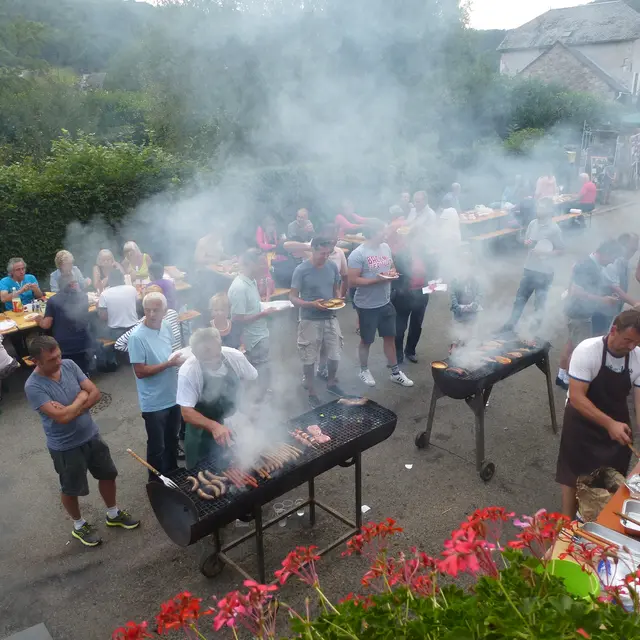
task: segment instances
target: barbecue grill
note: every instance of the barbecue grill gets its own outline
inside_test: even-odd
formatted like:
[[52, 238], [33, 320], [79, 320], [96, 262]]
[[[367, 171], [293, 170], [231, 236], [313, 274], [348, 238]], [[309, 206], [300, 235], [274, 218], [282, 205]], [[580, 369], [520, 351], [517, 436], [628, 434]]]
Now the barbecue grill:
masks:
[[[544, 373], [546, 378], [549, 405], [553, 432], [557, 434], [557, 426], [552, 381], [549, 362], [550, 343], [542, 342], [533, 344], [522, 341], [514, 336], [504, 336], [495, 340], [495, 348], [479, 352], [485, 360], [481, 366], [475, 368], [463, 367], [455, 360], [455, 355], [438, 363], [432, 363], [432, 373], [434, 382], [427, 422], [427, 429], [416, 436], [415, 443], [418, 448], [428, 448], [430, 441], [437, 401], [446, 396], [455, 399], [464, 399], [475, 415], [476, 467], [482, 479], [487, 483], [495, 474], [495, 464], [484, 459], [484, 420], [485, 408], [495, 384], [534, 365]], [[507, 358], [511, 361], [506, 365], [489, 359], [496, 356]], [[507, 352], [519, 352], [521, 357], [510, 357]]]
[[[362, 525], [361, 466], [361, 453], [390, 437], [397, 423], [397, 415], [372, 401], [360, 406], [350, 406], [333, 401], [289, 421], [290, 431], [316, 424], [332, 439], [327, 443], [306, 447], [292, 439], [288, 441], [304, 451], [299, 458], [286, 464], [283, 469], [271, 473], [270, 480], [254, 475], [259, 486], [240, 490], [231, 486], [224, 495], [212, 501], [204, 500], [190, 492], [190, 484], [187, 477], [205, 469], [217, 474], [224, 471], [212, 462], [204, 461], [188, 472], [182, 468], [169, 476], [180, 488], [175, 490], [156, 482], [147, 483], [147, 493], [154, 512], [160, 524], [172, 541], [181, 546], [188, 546], [209, 535], [215, 549], [205, 548], [200, 563], [200, 570], [206, 577], [214, 577], [227, 564], [242, 574], [245, 578], [252, 579], [245, 570], [228, 557], [226, 552], [255, 536], [259, 579], [261, 583], [265, 582], [263, 531], [308, 505], [310, 524], [315, 524], [317, 506], [350, 527], [349, 531], [322, 550], [321, 554], [326, 553], [357, 533]], [[337, 466], [355, 466], [355, 523], [315, 498], [315, 477]], [[266, 522], [262, 518], [262, 506], [301, 485], [308, 483], [308, 500]], [[222, 546], [220, 535], [221, 528], [249, 514], [253, 517], [254, 530]]]

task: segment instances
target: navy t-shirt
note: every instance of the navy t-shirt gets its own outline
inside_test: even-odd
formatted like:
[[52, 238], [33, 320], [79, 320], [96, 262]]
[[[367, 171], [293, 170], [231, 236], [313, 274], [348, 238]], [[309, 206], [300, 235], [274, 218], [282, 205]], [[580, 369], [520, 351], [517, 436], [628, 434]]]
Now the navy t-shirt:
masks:
[[71, 291], [65, 290], [51, 297], [47, 302], [45, 316], [53, 318], [52, 334], [60, 346], [63, 355], [81, 353], [88, 349], [90, 345], [88, 299], [86, 293], [79, 291]]

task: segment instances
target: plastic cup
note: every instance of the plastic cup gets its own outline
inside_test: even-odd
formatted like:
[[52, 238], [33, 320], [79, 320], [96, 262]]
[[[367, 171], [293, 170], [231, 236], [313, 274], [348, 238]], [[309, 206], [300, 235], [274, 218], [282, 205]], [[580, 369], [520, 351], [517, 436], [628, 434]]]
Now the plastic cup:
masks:
[[[285, 500], [281, 503], [284, 505], [284, 510], [287, 511], [291, 510], [293, 508], [294, 504], [293, 500]], [[287, 516], [290, 517], [291, 517], [291, 515]]]
[[300, 517], [304, 516], [305, 512], [305, 510], [302, 506], [305, 500], [301, 499], [296, 499], [294, 503], [297, 508], [298, 506], [298, 509], [296, 513], [296, 515]]
[[[276, 502], [273, 507], [276, 515], [277, 516], [281, 516], [285, 511], [284, 503], [282, 502]], [[278, 526], [281, 527], [285, 527], [287, 523], [285, 518], [284, 518], [278, 522]]]

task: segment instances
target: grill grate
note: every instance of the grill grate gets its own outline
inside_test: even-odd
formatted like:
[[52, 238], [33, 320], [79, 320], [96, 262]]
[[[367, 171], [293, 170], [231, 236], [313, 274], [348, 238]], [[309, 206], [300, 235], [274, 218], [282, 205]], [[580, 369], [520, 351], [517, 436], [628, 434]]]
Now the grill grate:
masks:
[[[512, 360], [511, 364], [502, 364], [490, 362], [474, 369], [466, 368], [457, 363], [454, 356], [442, 361], [453, 367], [458, 367], [467, 371], [467, 375], [460, 376], [445, 369], [439, 371], [440, 374], [454, 380], [477, 381], [499, 372], [504, 373], [500, 377], [505, 378], [535, 363], [548, 353], [549, 343], [532, 347], [521, 341], [517, 340], [507, 342], [500, 348], [482, 353], [485, 357], [503, 356]], [[521, 358], [512, 358], [506, 354], [510, 351], [516, 351], [520, 349], [529, 349], [530, 351], [524, 352]]]
[[[377, 428], [385, 427], [396, 419], [395, 414], [371, 401], [362, 406], [349, 406], [340, 404], [337, 400], [288, 421], [290, 430], [298, 428], [304, 430], [310, 425], [317, 424], [331, 439], [328, 443], [316, 444], [314, 448], [306, 447], [291, 437], [284, 441], [304, 451], [298, 460], [287, 463], [284, 468], [271, 473], [272, 480], [264, 479], [253, 473], [250, 474], [258, 481], [259, 487], [266, 485], [274, 479], [286, 476], [288, 472], [300, 465], [321, 457], [329, 452], [353, 442], [353, 448], [349, 456], [355, 455], [359, 449], [355, 440], [364, 434]], [[232, 485], [228, 486], [226, 494], [212, 501], [203, 500], [190, 491], [190, 484], [187, 480], [188, 475], [196, 475], [200, 471], [208, 470], [219, 475], [225, 469], [216, 467], [205, 459], [188, 472], [182, 468], [171, 474], [171, 478], [177, 483], [181, 491], [190, 497], [196, 506], [199, 519], [217, 514], [229, 507], [239, 496], [251, 491], [256, 491], [256, 488], [238, 489]]]

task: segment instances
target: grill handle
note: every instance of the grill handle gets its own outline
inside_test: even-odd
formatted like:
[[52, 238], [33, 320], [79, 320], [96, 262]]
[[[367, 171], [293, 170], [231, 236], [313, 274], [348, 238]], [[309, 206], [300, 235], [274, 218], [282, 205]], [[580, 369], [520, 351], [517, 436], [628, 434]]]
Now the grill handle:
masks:
[[145, 460], [136, 454], [132, 449], [128, 448], [127, 451], [130, 455], [144, 466], [153, 473], [157, 476], [160, 476], [160, 473], [151, 465]]

